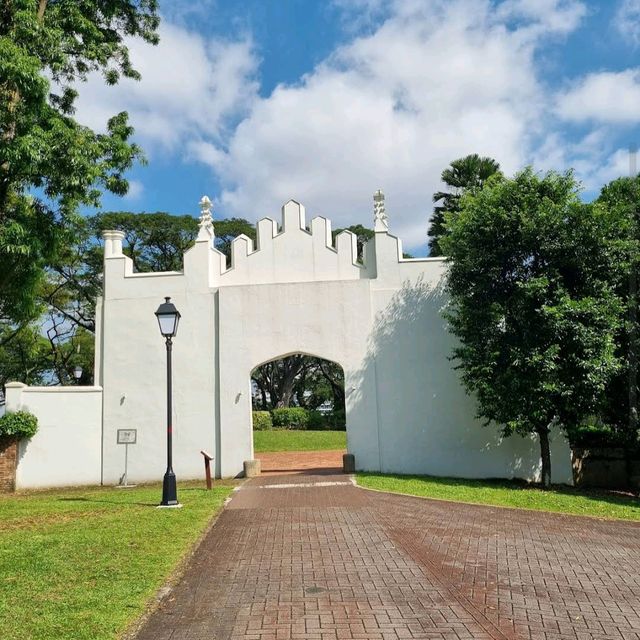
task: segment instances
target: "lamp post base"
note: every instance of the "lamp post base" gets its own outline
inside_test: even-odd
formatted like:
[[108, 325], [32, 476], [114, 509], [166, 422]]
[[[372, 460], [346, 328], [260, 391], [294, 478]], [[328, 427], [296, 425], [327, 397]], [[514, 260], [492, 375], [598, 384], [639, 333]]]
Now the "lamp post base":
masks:
[[164, 475], [163, 484], [162, 498], [160, 506], [167, 507], [171, 507], [179, 505], [177, 495], [176, 476], [172, 470], [168, 470]]

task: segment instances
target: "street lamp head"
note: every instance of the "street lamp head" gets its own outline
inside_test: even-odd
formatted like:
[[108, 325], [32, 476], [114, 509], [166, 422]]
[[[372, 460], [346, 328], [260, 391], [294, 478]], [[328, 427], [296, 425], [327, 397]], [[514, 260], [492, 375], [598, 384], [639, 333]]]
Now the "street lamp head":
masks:
[[83, 370], [81, 366], [77, 365], [74, 367], [73, 374], [75, 379], [79, 381], [82, 376]]
[[177, 334], [178, 323], [181, 316], [179, 312], [171, 301], [170, 297], [165, 297], [165, 302], [160, 305], [155, 313], [157, 317], [162, 336], [166, 338], [173, 337]]

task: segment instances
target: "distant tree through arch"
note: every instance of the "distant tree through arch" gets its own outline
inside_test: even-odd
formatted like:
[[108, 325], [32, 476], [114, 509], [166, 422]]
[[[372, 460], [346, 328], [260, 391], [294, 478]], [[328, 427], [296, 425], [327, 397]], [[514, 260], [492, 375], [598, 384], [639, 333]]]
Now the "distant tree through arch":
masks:
[[333, 418], [332, 422], [344, 427], [345, 404], [344, 373], [342, 367], [334, 362], [314, 356], [299, 353], [268, 361], [252, 371], [253, 410], [270, 411], [283, 408], [298, 407], [311, 411], [318, 411]]

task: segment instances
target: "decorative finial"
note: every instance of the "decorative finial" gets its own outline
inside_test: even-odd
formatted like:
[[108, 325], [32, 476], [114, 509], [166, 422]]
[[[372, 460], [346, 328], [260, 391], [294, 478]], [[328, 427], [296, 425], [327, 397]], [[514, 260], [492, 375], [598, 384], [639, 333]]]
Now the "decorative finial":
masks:
[[377, 190], [373, 196], [374, 206], [374, 232], [388, 232], [388, 219], [385, 208], [385, 198], [382, 190]]
[[199, 203], [201, 211], [200, 221], [199, 225], [200, 229], [198, 235], [198, 240], [206, 240], [211, 238], [214, 234], [214, 229], [212, 215], [213, 203], [205, 194], [201, 199]]

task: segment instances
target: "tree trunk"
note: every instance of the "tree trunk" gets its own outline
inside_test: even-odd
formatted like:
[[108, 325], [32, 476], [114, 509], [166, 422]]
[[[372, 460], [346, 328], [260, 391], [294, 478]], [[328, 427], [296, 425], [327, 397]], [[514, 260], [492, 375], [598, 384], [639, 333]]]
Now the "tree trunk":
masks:
[[549, 434], [550, 428], [548, 426], [537, 429], [540, 441], [541, 459], [542, 464], [541, 475], [541, 481], [544, 488], [549, 488], [551, 481], [551, 460], [549, 438]]

